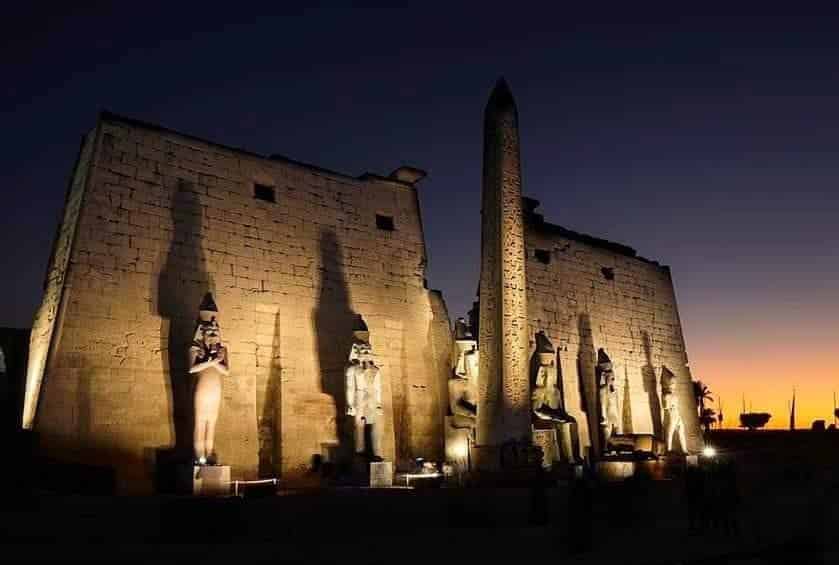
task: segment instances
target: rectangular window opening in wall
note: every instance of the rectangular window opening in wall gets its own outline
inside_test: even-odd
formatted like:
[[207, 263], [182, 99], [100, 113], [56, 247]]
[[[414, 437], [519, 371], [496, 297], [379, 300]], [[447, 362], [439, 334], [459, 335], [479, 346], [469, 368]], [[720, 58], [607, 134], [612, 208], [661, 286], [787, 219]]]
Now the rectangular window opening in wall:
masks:
[[257, 199], [262, 200], [267, 202], [276, 203], [276, 196], [275, 187], [256, 183], [254, 185], [254, 197]]
[[544, 264], [549, 264], [551, 259], [551, 254], [549, 250], [541, 249], [535, 249], [534, 254], [535, 258], [539, 261]]
[[394, 220], [392, 216], [391, 216], [376, 214], [376, 228], [387, 231], [395, 231]]

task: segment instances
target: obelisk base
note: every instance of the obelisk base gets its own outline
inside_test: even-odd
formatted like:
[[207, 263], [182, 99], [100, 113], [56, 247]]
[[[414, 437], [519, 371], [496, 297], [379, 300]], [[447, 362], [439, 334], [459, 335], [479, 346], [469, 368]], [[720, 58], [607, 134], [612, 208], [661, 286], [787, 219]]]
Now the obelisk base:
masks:
[[188, 493], [199, 496], [226, 496], [230, 494], [231, 479], [230, 466], [218, 465], [181, 465], [179, 469], [179, 492]]

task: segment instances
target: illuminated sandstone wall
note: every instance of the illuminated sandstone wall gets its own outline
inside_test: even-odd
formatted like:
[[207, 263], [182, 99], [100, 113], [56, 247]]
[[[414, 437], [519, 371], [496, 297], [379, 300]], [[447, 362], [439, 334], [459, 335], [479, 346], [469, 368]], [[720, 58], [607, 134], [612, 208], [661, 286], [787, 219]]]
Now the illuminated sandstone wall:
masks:
[[[528, 299], [531, 336], [543, 329], [558, 349], [566, 404], [580, 426], [581, 444], [591, 444], [589, 430], [597, 421], [588, 407], [598, 409], [594, 372], [597, 348], [603, 348], [613, 361], [617, 380], [624, 431], [636, 433], [661, 433], [661, 377], [664, 367], [677, 377], [677, 390], [682, 401], [681, 410], [687, 425], [689, 450], [696, 451], [701, 448], [701, 438], [690, 383], [691, 379], [674, 290], [669, 268], [636, 256], [633, 249], [579, 234], [542, 222], [539, 215], [530, 214], [526, 236]], [[537, 248], [549, 262], [545, 263], [535, 256]]]
[[[197, 308], [205, 291], [213, 292], [220, 311], [222, 338], [229, 348], [232, 376], [225, 380], [223, 405], [216, 433], [221, 462], [232, 465], [234, 479], [281, 473], [288, 478], [305, 476], [314, 455], [327, 454], [344, 432], [344, 371], [355, 314], [363, 314], [384, 375], [386, 456], [440, 458], [442, 449], [439, 347], [444, 307], [438, 297], [424, 288], [425, 249], [416, 190], [412, 185], [371, 175], [354, 178], [285, 160], [266, 158], [106, 114], [100, 123], [101, 135], [65, 286], [66, 315], [43, 390], [37, 425], [47, 450], [60, 458], [116, 464], [122, 485], [148, 483], [154, 459], [173, 447], [190, 448], [192, 433], [188, 415], [187, 344], [192, 339]], [[274, 189], [276, 203], [254, 198], [255, 183]], [[395, 231], [377, 229], [376, 214], [393, 217]]]
[[73, 243], [76, 235], [80, 209], [88, 181], [90, 164], [97, 138], [95, 130], [85, 136], [71, 179], [66, 198], [61, 225], [55, 238], [44, 283], [44, 296], [34, 319], [31, 333], [24, 399], [22, 427], [26, 429], [32, 429], [39, 400], [43, 377], [47, 366], [50, 345], [61, 333], [55, 331], [61, 312], [62, 300]]

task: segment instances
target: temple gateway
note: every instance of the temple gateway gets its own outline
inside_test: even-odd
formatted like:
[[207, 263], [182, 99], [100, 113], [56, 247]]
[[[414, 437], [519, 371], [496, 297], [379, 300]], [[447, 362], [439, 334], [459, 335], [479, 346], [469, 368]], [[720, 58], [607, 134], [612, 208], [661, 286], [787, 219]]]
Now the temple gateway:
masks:
[[112, 468], [122, 492], [149, 492], [161, 486], [168, 466], [223, 467], [226, 480], [278, 477], [290, 484], [311, 481], [326, 469], [339, 476], [370, 464], [370, 480], [413, 468], [420, 459], [457, 472], [486, 472], [530, 465], [560, 466], [698, 452], [703, 447], [670, 268], [640, 256], [631, 247], [564, 229], [543, 219], [538, 202], [523, 195], [516, 105], [507, 84], [498, 82], [485, 110], [480, 289], [473, 311], [452, 318], [440, 292], [426, 288], [426, 250], [417, 191], [424, 171], [403, 166], [386, 175], [349, 176], [275, 155], [260, 155], [105, 112], [81, 143], [44, 283], [44, 296], [32, 328], [22, 426], [37, 431], [40, 449], [54, 460]]

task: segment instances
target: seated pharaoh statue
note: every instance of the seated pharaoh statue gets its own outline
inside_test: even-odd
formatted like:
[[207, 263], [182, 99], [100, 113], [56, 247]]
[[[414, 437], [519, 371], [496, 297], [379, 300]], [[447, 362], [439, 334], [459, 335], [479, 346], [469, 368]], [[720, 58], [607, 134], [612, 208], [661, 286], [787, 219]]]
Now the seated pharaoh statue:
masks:
[[532, 391], [531, 395], [533, 415], [537, 421], [544, 421], [552, 423], [557, 432], [557, 437], [561, 459], [565, 462], [576, 462], [572, 436], [576, 420], [567, 413], [564, 407], [562, 392], [558, 385], [558, 373], [556, 352], [551, 341], [541, 330], [536, 335], [536, 350], [535, 354], [536, 366], [535, 374], [532, 380]]
[[354, 443], [355, 453], [372, 461], [382, 461], [380, 442], [380, 434], [383, 415], [381, 371], [375, 363], [374, 355], [369, 340], [369, 332], [363, 320], [359, 317], [353, 332], [353, 342], [351, 346], [348, 363], [345, 370], [346, 385], [347, 415], [354, 419]]
[[628, 456], [633, 459], [642, 458], [648, 458], [660, 452], [660, 440], [652, 433], [624, 433], [619, 400], [618, 388], [612, 362], [605, 350], [598, 348], [596, 373], [598, 385], [600, 425], [603, 441], [602, 453], [622, 458]]
[[478, 358], [477, 343], [463, 317], [455, 322], [455, 355], [453, 371], [449, 383], [449, 407], [451, 424], [454, 428], [470, 430], [470, 435], [474, 436], [477, 414], [477, 398]]
[[445, 421], [445, 444], [446, 462], [461, 470], [470, 468], [471, 449], [476, 439], [479, 358], [476, 340], [470, 327], [462, 316], [456, 320], [454, 328], [454, 345], [452, 349], [451, 370], [448, 381], [448, 409]]
[[600, 348], [597, 353], [597, 365], [596, 370], [597, 374], [600, 424], [603, 442], [603, 453], [613, 451], [612, 438], [621, 434], [621, 423], [618, 406], [618, 390], [611, 360], [604, 350]]

